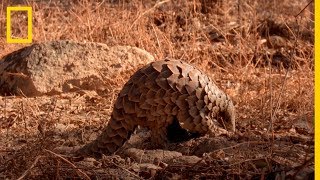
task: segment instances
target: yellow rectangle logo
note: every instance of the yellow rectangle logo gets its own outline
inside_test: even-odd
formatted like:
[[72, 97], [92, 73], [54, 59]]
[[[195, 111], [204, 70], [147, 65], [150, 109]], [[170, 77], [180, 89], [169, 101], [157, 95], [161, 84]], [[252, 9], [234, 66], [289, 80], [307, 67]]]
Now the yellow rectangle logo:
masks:
[[[6, 15], [7, 21], [6, 20], [7, 26], [6, 33], [7, 43], [32, 43], [32, 7], [7, 7], [7, 11]], [[28, 24], [27, 31], [27, 39], [12, 38], [11, 26], [11, 12], [13, 11], [27, 11]]]

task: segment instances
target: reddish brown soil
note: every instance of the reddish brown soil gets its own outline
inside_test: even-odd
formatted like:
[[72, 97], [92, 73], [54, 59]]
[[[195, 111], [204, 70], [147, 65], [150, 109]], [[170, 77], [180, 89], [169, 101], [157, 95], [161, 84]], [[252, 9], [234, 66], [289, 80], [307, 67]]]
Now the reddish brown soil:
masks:
[[[25, 1], [19, 0], [20, 4], [33, 6], [33, 20], [34, 42], [41, 42], [64, 39], [100, 42], [110, 45], [127, 45], [134, 46], [147, 50], [158, 60], [166, 57], [181, 59], [193, 64], [208, 73], [225, 92], [229, 94], [235, 102], [237, 111], [237, 131], [234, 136], [213, 138], [204, 137], [179, 144], [171, 144], [163, 150], [154, 150], [148, 142], [148, 135], [142, 132], [135, 135], [116, 155], [106, 156], [99, 160], [89, 159], [80, 160], [71, 156], [73, 149], [83, 145], [95, 138], [107, 122], [116, 96], [131, 72], [127, 72], [117, 79], [108, 81], [111, 90], [99, 95], [93, 91], [82, 91], [53, 96], [45, 96], [30, 98], [7, 96], [0, 96], [0, 179], [104, 179], [143, 179], [147, 178], [162, 179], [239, 179], [312, 178], [314, 169], [314, 46], [314, 25], [313, 2], [295, 0], [261, 1], [244, 0], [240, 1], [212, 1], [202, 0], [186, 1], [182, 0], [172, 1], [121, 0], [109, 1], [88, 0], [74, 1]], [[24, 44], [7, 44], [5, 37], [5, 17], [6, 7], [16, 5], [11, 1], [5, 0], [0, 3], [0, 57], [25, 46]], [[13, 24], [15, 36], [24, 36], [24, 22]]]

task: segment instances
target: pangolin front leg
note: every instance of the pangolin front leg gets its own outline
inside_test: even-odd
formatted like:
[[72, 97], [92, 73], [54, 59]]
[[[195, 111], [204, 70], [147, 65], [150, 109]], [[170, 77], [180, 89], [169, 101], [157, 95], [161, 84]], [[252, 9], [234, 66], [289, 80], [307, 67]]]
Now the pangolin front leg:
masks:
[[164, 145], [169, 141], [175, 142], [175, 138], [185, 139], [175, 135], [179, 133], [191, 135], [197, 134], [202, 135], [208, 133], [214, 136], [218, 135], [225, 131], [235, 131], [235, 108], [230, 98], [216, 86], [212, 80], [202, 72], [189, 64], [185, 62], [176, 60], [162, 60], [153, 62], [140, 69], [135, 73], [131, 77], [120, 92], [114, 106], [114, 109], [110, 120], [107, 126], [96, 140], [85, 146], [78, 151], [82, 154], [92, 156], [101, 156], [101, 154], [110, 154], [114, 152], [125, 143], [137, 126], [148, 127], [151, 131], [151, 141], [158, 146]]

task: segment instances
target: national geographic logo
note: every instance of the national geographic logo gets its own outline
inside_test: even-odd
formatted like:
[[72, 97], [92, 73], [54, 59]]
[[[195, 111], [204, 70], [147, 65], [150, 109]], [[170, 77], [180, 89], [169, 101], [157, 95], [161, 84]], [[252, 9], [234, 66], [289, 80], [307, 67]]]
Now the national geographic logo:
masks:
[[[32, 43], [32, 7], [20, 7], [16, 6], [18, 7], [7, 7], [6, 20], [7, 18], [6, 25], [7, 29], [6, 30], [6, 35], [7, 43]], [[27, 37], [26, 39], [22, 38], [12, 38], [11, 19], [11, 12], [14, 11], [27, 11], [27, 32]]]

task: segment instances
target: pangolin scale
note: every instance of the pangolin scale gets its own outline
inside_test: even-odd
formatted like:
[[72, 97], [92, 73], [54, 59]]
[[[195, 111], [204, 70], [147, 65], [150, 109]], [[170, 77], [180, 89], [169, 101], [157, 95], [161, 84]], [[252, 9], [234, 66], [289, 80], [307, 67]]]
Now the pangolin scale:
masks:
[[176, 120], [181, 127], [191, 133], [197, 133], [201, 135], [208, 133], [215, 136], [227, 131], [235, 131], [235, 109], [231, 100], [224, 92], [220, 90], [208, 76], [188, 63], [177, 60], [163, 60], [153, 62], [140, 69], [132, 75], [128, 82], [124, 85], [116, 100], [112, 114], [108, 124], [100, 135], [92, 142], [78, 150], [79, 154], [88, 156], [101, 157], [102, 154], [112, 154], [125, 143], [137, 126], [146, 127], [151, 130], [151, 142], [157, 145], [161, 146], [168, 142], [168, 127]]

